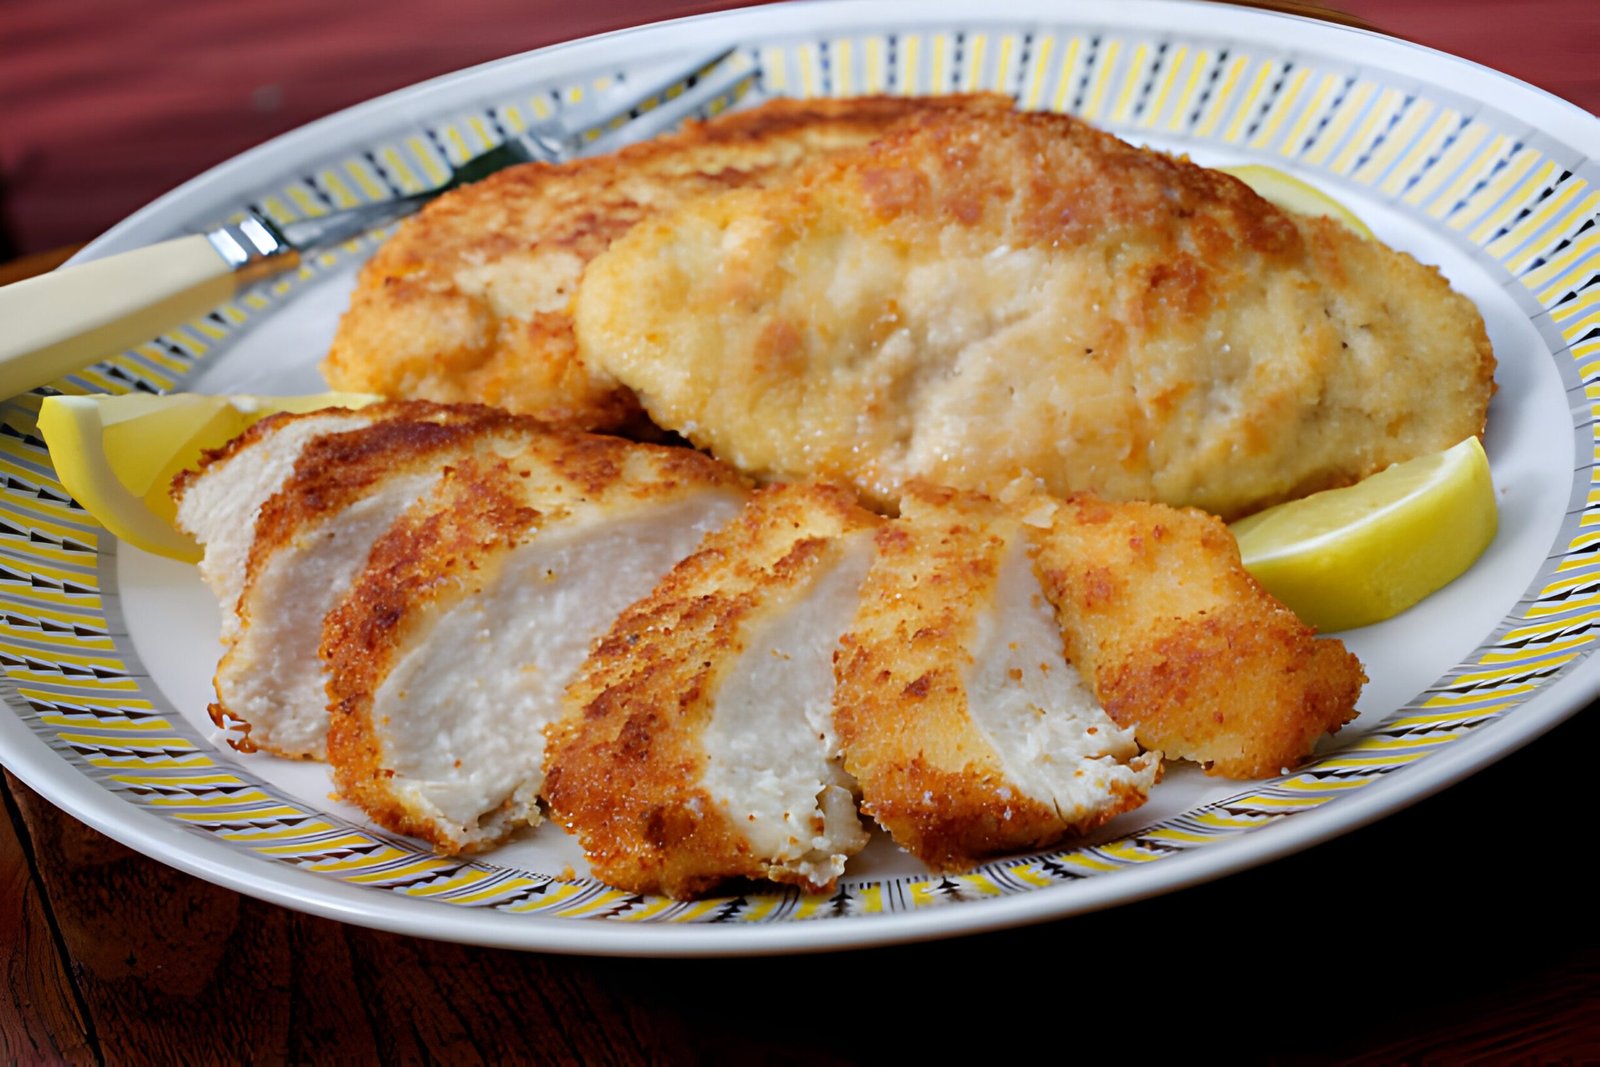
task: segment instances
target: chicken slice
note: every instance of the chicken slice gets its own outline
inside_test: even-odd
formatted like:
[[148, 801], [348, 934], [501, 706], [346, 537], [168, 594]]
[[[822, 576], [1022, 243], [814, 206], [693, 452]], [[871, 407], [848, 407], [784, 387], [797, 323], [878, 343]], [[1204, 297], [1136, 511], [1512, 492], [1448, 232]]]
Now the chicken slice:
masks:
[[[525, 436], [531, 423], [487, 408], [425, 404], [395, 405], [393, 415], [350, 430], [313, 437], [302, 446], [290, 475], [258, 509], [232, 625], [225, 629], [223, 653], [214, 680], [216, 699], [209, 712], [219, 726], [239, 725], [244, 734], [234, 744], [296, 758], [324, 757], [328, 711], [324, 671], [317, 653], [323, 619], [365, 563], [372, 546], [408, 506], [432, 490], [448, 461], [492, 445], [499, 435]], [[241, 477], [264, 481], [268, 472], [248, 473], [258, 465], [255, 450], [244, 446], [220, 469], [202, 468], [194, 484]], [[179, 515], [203, 503], [187, 490]]]
[[648, 596], [627, 609], [595, 649], [568, 693], [568, 713], [551, 729], [545, 798], [556, 818], [579, 836], [596, 876], [621, 889], [688, 897], [736, 877], [766, 878], [819, 890], [831, 885], [867, 839], [854, 807], [851, 781], [839, 766], [830, 714], [836, 641], [854, 614], [859, 584], [871, 563], [873, 530], [880, 522], [843, 491], [819, 486], [786, 486], [760, 491], [740, 515], [708, 539]]
[[562, 694], [597, 637], [706, 535], [737, 512], [746, 491], [731, 470], [689, 449], [656, 447], [576, 433], [541, 432], [524, 435], [517, 449], [491, 450], [453, 464], [433, 494], [409, 510], [378, 542], [349, 595], [327, 616], [322, 641], [332, 707], [328, 752], [340, 790], [386, 827], [424, 838], [440, 851], [460, 854], [494, 846], [522, 825], [539, 823], [538, 797], [543, 784], [544, 728], [560, 714]]
[[847, 770], [860, 782], [862, 806], [900, 845], [935, 869], [961, 869], [995, 853], [1040, 848], [1088, 832], [1117, 814], [1142, 804], [1161, 771], [1159, 753], [1141, 753], [1132, 733], [1111, 720], [1065, 657], [1062, 637], [1031, 564], [1027, 528], [1000, 505], [980, 496], [916, 486], [903, 499], [901, 516], [877, 534], [878, 558], [862, 590], [859, 612], [843, 641], [834, 714]]
[[1063, 632], [1068, 655], [1115, 721], [1134, 730], [1142, 745], [1204, 764], [1208, 773], [1233, 778], [1257, 778], [1277, 774], [1310, 756], [1317, 741], [1352, 719], [1365, 676], [1359, 660], [1336, 639], [1322, 639], [1258, 585], [1241, 564], [1236, 543], [1222, 522], [1200, 511], [1136, 503], [1112, 504], [1086, 497], [1059, 502], [1036, 496], [1017, 505], [1036, 532], [1036, 565]]
[[256, 519], [263, 504], [287, 481], [302, 450], [317, 437], [361, 427], [394, 415], [395, 405], [378, 405], [360, 409], [334, 409], [302, 414], [278, 414], [259, 421], [206, 460], [204, 469], [184, 471], [173, 481], [172, 494], [178, 503], [177, 524], [206, 548], [198, 570], [219, 601], [224, 642], [238, 630], [236, 614]]

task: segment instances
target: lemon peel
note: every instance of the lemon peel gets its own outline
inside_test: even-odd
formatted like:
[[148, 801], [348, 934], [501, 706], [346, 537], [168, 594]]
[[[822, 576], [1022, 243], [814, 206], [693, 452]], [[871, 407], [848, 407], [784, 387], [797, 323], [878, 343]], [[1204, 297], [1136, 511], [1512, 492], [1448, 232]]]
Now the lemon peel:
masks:
[[174, 559], [197, 562], [202, 552], [192, 539], [174, 527], [175, 507], [169, 495], [170, 481], [182, 470], [197, 465], [203, 452], [222, 446], [264, 417], [280, 411], [301, 412], [330, 407], [361, 407], [380, 398], [368, 394], [329, 393], [290, 397], [131, 393], [47, 396], [41, 405], [37, 424], [63, 487], [108, 531], [144, 550]]
[[1373, 239], [1374, 235], [1364, 222], [1347, 207], [1311, 184], [1275, 168], [1259, 164], [1245, 164], [1214, 168], [1238, 178], [1264, 199], [1281, 208], [1301, 215], [1328, 216], [1365, 238]]
[[1449, 449], [1396, 464], [1352, 486], [1326, 491], [1274, 507], [1231, 524], [1245, 565], [1263, 586], [1305, 621], [1323, 631], [1348, 629], [1388, 619], [1415, 604], [1464, 573], [1488, 547], [1497, 531], [1497, 507], [1488, 461], [1479, 440], [1474, 436]]

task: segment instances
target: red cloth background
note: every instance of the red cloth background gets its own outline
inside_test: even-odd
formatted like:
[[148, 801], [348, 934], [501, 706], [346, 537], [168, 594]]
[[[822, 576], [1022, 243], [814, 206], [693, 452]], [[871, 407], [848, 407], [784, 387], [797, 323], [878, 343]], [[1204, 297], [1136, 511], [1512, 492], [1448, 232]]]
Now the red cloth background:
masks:
[[[348, 0], [281, 0], [247, 5], [231, 0], [50, 0], [0, 0], [0, 259], [87, 240], [162, 192], [253, 145], [351, 104], [445, 72], [598, 30], [740, 5], [739, 0], [610, 0], [597, 8], [539, 0]], [[1600, 107], [1600, 0], [1332, 0], [1332, 6], [1381, 28], [1491, 65], [1567, 97], [1592, 112]]]

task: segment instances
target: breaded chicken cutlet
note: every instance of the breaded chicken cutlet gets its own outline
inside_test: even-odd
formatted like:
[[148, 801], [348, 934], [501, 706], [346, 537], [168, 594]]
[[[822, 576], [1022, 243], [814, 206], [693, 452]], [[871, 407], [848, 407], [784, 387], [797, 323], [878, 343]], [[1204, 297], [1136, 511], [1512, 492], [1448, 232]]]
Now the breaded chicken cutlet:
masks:
[[839, 480], [890, 507], [910, 480], [997, 492], [1021, 478], [1057, 495], [1079, 492], [1202, 507], [1227, 519], [1321, 489], [1349, 484], [1400, 460], [1446, 448], [1483, 429], [1495, 365], [1480, 313], [1433, 269], [1326, 219], [1297, 216], [1274, 207], [1233, 177], [1127, 144], [1065, 115], [951, 108], [912, 117], [870, 145], [835, 154], [763, 186], [705, 196], [642, 220], [587, 266], [574, 310], [580, 359], [635, 391], [651, 418], [757, 478]]
[[1248, 577], [1221, 522], [1194, 509], [1026, 494], [1005, 501], [913, 483], [893, 520], [860, 509], [849, 490], [812, 484], [770, 487], [750, 497], [733, 469], [694, 452], [546, 428], [535, 420], [476, 406], [395, 403], [267, 420], [180, 481], [180, 515], [205, 544], [209, 569], [244, 559], [230, 649], [218, 674], [219, 700], [269, 752], [330, 757], [340, 792], [387, 828], [421, 837], [442, 853], [478, 852], [539, 819], [539, 798], [579, 837], [597, 876], [625, 889], [695, 896], [730, 878], [767, 878], [822, 891], [866, 841], [856, 805], [933, 869], [965, 868], [994, 853], [1055, 845], [1141, 803], [1160, 772], [1159, 753], [1205, 761], [1213, 774], [1266, 775], [1297, 762], [1352, 715], [1362, 680], [1359, 664], [1335, 640], [1318, 640]]
[[909, 115], [950, 108], [988, 110], [1009, 106], [1001, 95], [921, 99], [881, 97], [802, 101], [782, 99], [722, 116], [617, 152], [555, 165], [519, 165], [442, 196], [402, 225], [363, 268], [322, 370], [332, 387], [394, 397], [493, 404], [574, 429], [610, 429], [625, 425], [639, 413], [630, 391], [580, 360], [572, 336], [570, 304], [586, 264], [638, 221], [702, 194], [773, 181], [803, 161], [869, 142]]

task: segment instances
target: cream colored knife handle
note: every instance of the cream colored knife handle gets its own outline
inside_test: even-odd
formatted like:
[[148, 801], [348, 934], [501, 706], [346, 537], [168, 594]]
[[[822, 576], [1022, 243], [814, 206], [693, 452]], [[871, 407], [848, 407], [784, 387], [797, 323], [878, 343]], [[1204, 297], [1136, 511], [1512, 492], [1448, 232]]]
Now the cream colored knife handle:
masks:
[[241, 276], [206, 235], [198, 234], [56, 270], [0, 288], [0, 400], [21, 393], [152, 338], [182, 322], [211, 310], [233, 295]]

